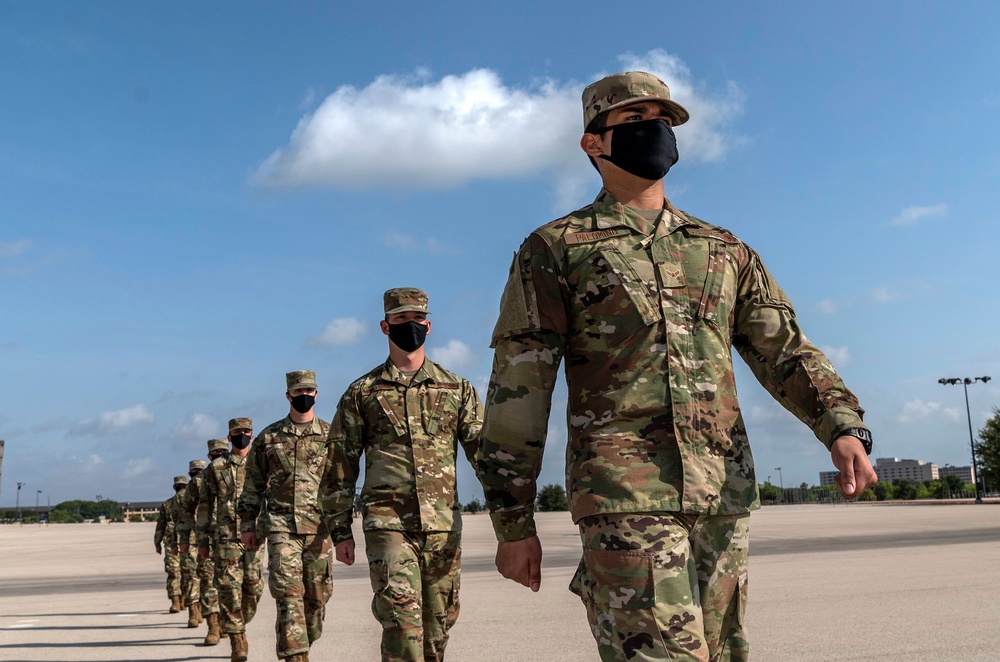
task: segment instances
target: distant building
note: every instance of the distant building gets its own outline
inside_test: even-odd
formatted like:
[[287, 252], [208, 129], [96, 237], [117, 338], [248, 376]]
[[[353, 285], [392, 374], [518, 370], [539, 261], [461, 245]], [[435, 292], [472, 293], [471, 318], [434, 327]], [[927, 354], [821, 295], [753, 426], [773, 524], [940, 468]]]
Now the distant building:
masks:
[[121, 505], [124, 522], [139, 521], [143, 522], [155, 519], [162, 501], [155, 502], [127, 502]]
[[964, 484], [974, 484], [974, 473], [971, 466], [959, 466], [945, 465], [938, 470], [940, 478], [950, 475], [954, 475], [960, 478]]
[[936, 464], [913, 459], [885, 458], [877, 458], [874, 468], [880, 481], [891, 482], [898, 479], [904, 479], [922, 482], [939, 479], [939, 472]]
[[823, 471], [819, 473], [820, 479], [819, 486], [836, 486], [835, 479], [839, 474], [839, 471]]

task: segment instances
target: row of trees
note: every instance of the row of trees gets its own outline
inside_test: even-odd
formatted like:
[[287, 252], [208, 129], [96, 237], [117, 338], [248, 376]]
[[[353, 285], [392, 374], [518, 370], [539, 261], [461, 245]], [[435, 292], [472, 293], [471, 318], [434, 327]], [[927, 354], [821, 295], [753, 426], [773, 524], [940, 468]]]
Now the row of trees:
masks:
[[[964, 484], [958, 476], [950, 475], [941, 479], [922, 482], [904, 479], [898, 479], [891, 482], [880, 482], [862, 494], [859, 500], [868, 501], [968, 498], [975, 497], [975, 487], [971, 484]], [[813, 486], [803, 483], [797, 488], [781, 488], [768, 482], [759, 485], [761, 501], [764, 505], [782, 503], [829, 503], [845, 501], [835, 486]], [[561, 485], [553, 484], [542, 487], [536, 499], [536, 509], [541, 512], [568, 511], [568, 502], [565, 490]], [[470, 513], [477, 513], [485, 510], [484, 504], [477, 498], [466, 504], [464, 510]], [[988, 484], [1000, 484], [1000, 480], [994, 483], [987, 477]], [[997, 429], [1000, 440], [1000, 424]]]
[[980, 475], [985, 484], [994, 490], [1000, 489], [1000, 408], [994, 407], [992, 415], [978, 434], [979, 441], [973, 444]]
[[[955, 476], [946, 476], [940, 480], [921, 482], [899, 479], [891, 483], [881, 482], [861, 495], [860, 500], [879, 501], [891, 500], [940, 499], [975, 496], [975, 486], [964, 483]], [[974, 447], [980, 475], [987, 486], [1000, 487], [1000, 408], [994, 407], [992, 416], [978, 433], [979, 440]], [[109, 500], [94, 501], [74, 500], [59, 503], [48, 514], [48, 521], [55, 523], [70, 523], [103, 518], [114, 521], [123, 521], [120, 503]], [[766, 504], [787, 502], [802, 503], [822, 503], [842, 500], [836, 487], [812, 486], [804, 483], [798, 488], [786, 488], [784, 495], [778, 486], [766, 482], [759, 486], [761, 501]], [[567, 493], [562, 485], [552, 484], [540, 488], [536, 501], [537, 510], [543, 512], [568, 511]], [[485, 511], [485, 505], [477, 498], [464, 505], [465, 512], [476, 513]], [[22, 511], [21, 516], [23, 522], [36, 522], [46, 514], [33, 511]], [[18, 511], [9, 509], [2, 513], [3, 521], [18, 521]]]
[[[46, 512], [42, 510], [22, 509], [20, 513], [20, 521], [27, 523], [36, 523], [44, 519], [52, 523], [81, 523], [89, 520], [98, 521], [102, 518], [113, 521], [123, 521], [122, 511], [119, 502], [108, 500], [95, 501], [77, 500], [61, 502]], [[3, 522], [19, 522], [19, 512], [15, 509], [6, 509], [2, 514]]]
[[[958, 476], [949, 475], [941, 479], [922, 482], [904, 479], [898, 479], [890, 482], [882, 481], [863, 493], [858, 499], [864, 501], [969, 498], [976, 496], [973, 484], [964, 484]], [[844, 500], [835, 486], [813, 486], [803, 483], [797, 488], [786, 488], [783, 495], [782, 489], [766, 481], [759, 488], [762, 503], [766, 505], [780, 503], [821, 503], [838, 502]]]
[[[564, 487], [557, 484], [552, 484], [543, 487], [538, 493], [536, 500], [536, 509], [541, 512], [568, 511], [568, 500]], [[486, 509], [484, 504], [477, 498], [465, 504], [463, 508], [464, 512], [473, 513], [479, 513]]]

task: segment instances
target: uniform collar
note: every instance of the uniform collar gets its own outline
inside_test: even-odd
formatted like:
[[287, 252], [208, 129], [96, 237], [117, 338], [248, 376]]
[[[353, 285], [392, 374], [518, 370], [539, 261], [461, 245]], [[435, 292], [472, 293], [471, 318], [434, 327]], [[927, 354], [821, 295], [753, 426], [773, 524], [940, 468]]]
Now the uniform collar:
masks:
[[442, 381], [447, 381], [439, 366], [432, 361], [425, 358], [424, 362], [412, 378], [412, 380], [404, 375], [388, 358], [384, 364], [379, 378], [383, 381], [399, 384], [405, 386], [418, 384], [427, 381], [435, 382]]
[[663, 210], [655, 226], [651, 226], [649, 222], [630, 208], [618, 202], [608, 190], [603, 187], [594, 202], [593, 207], [596, 213], [596, 229], [608, 229], [618, 227], [626, 227], [648, 237], [658, 225], [661, 231], [668, 234], [683, 226], [693, 223], [668, 200], [664, 198]]
[[300, 424], [296, 423], [287, 415], [283, 422], [282, 430], [286, 432], [296, 433], [298, 428], [304, 425], [311, 425], [311, 430], [309, 430], [309, 434], [321, 434], [323, 432], [319, 423], [319, 419], [314, 412], [314, 416], [312, 420], [309, 424]]

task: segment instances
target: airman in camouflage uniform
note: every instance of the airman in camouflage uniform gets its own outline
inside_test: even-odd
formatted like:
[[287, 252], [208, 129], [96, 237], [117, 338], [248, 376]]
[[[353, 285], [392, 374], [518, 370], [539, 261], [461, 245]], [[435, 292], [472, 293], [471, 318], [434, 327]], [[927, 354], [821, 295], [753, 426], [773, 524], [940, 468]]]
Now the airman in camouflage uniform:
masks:
[[248, 459], [244, 489], [239, 499], [238, 514], [241, 521], [242, 541], [250, 549], [257, 547], [256, 520], [262, 509], [267, 532], [269, 575], [269, 589], [277, 604], [276, 647], [278, 657], [296, 662], [307, 662], [311, 643], [321, 637], [326, 605], [333, 591], [330, 569], [332, 547], [328, 530], [322, 521], [318, 490], [327, 459], [329, 424], [313, 415], [317, 389], [313, 371], [295, 371], [286, 374], [286, 397], [291, 404], [289, 416], [266, 427], [254, 440]]
[[196, 541], [195, 536], [195, 510], [200, 489], [200, 477], [206, 466], [205, 460], [191, 460], [189, 464], [189, 483], [178, 495], [176, 502], [177, 512], [175, 523], [176, 537], [180, 555], [180, 562], [184, 595], [188, 608], [188, 628], [195, 628], [202, 622], [201, 595]]
[[[188, 480], [187, 476], [175, 476], [173, 483], [174, 495], [160, 505], [154, 537], [154, 544], [157, 554], [164, 553], [164, 566], [167, 576], [166, 589], [171, 602], [169, 613], [178, 613], [181, 609], [181, 589], [179, 551], [174, 543], [175, 539], [174, 504], [178, 494], [187, 484]], [[165, 541], [166, 549], [162, 549]]]
[[221, 636], [220, 609], [215, 573], [214, 548], [214, 521], [210, 521], [206, 511], [208, 507], [205, 484], [213, 464], [229, 455], [229, 445], [227, 439], [212, 439], [207, 442], [208, 448], [209, 465], [197, 480], [197, 491], [193, 494], [191, 502], [185, 501], [184, 505], [193, 511], [194, 519], [193, 543], [197, 549], [197, 574], [199, 581], [201, 610], [206, 619], [208, 629], [204, 642], [205, 646], [213, 646], [218, 644]]
[[672, 128], [688, 120], [688, 112], [671, 100], [666, 84], [648, 73], [634, 72], [605, 77], [585, 90], [583, 148], [601, 174], [604, 187], [593, 204], [533, 231], [514, 257], [492, 341], [495, 353], [481, 445], [479, 471], [499, 541], [497, 565], [502, 575], [538, 590], [541, 547], [534, 531], [533, 508], [551, 398], [559, 363], [565, 358], [568, 389], [567, 482], [571, 512], [580, 529], [584, 552], [570, 589], [582, 597], [602, 660], [746, 660], [749, 654], [743, 616], [747, 592], [748, 513], [759, 506], [756, 477], [735, 387], [730, 350], [735, 347], [767, 390], [808, 426], [831, 451], [845, 497], [857, 496], [876, 480], [861, 438], [863, 412], [826, 357], [802, 335], [789, 302], [756, 253], [733, 234], [678, 210], [663, 195], [663, 176], [677, 158]]
[[248, 658], [248, 644], [245, 632], [246, 626], [253, 618], [263, 589], [262, 574], [263, 548], [248, 549], [240, 540], [240, 522], [236, 511], [238, 499], [243, 490], [252, 431], [252, 420], [248, 418], [234, 418], [229, 421], [229, 441], [232, 445], [232, 452], [225, 457], [214, 460], [205, 472], [202, 486], [198, 525], [200, 551], [208, 552], [214, 546], [215, 568], [223, 632], [230, 636], [232, 662], [245, 662]]
[[459, 443], [474, 465], [483, 410], [472, 384], [424, 357], [423, 337], [430, 328], [426, 293], [414, 288], [397, 288], [384, 293], [385, 319], [379, 324], [389, 339], [389, 359], [350, 385], [340, 401], [330, 431], [330, 458], [322, 489], [324, 510], [339, 560], [349, 565], [354, 563], [354, 543], [351, 528], [355, 490], [362, 452], [365, 456], [365, 479], [361, 494], [363, 526], [373, 592], [372, 611], [383, 628], [381, 648], [382, 660], [442, 661], [449, 631], [459, 614], [459, 593], [461, 517], [456, 494], [456, 454]]

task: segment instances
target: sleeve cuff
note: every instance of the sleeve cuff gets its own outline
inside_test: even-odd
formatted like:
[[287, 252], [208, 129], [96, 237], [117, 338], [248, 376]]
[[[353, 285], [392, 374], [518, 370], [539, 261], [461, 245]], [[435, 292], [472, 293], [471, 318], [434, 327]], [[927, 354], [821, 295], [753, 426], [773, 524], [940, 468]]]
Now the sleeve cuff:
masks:
[[517, 508], [491, 512], [490, 516], [498, 542], [509, 542], [524, 539], [536, 535], [536, 530], [532, 506], [523, 506]]
[[856, 411], [846, 407], [834, 407], [821, 416], [813, 430], [818, 439], [830, 450], [833, 442], [841, 431], [851, 428], [867, 428], [862, 421], [862, 417]]

